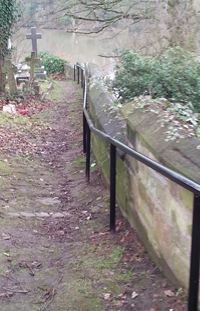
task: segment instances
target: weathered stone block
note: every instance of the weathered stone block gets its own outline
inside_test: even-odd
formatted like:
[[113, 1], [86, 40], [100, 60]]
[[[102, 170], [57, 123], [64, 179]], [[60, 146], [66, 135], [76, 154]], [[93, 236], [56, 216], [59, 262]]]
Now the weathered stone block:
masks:
[[194, 198], [194, 194], [186, 189], [182, 188], [184, 187], [179, 186], [179, 188], [180, 198], [183, 203], [183, 204], [188, 210], [192, 212], [193, 210], [193, 204]]
[[168, 179], [167, 182], [167, 186], [172, 196], [173, 195], [176, 199], [178, 196], [178, 188], [179, 186], [174, 182]]

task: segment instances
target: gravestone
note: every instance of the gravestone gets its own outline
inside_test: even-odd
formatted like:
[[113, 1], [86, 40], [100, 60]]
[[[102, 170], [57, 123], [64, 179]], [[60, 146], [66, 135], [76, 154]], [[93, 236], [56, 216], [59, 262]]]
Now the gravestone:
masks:
[[28, 57], [24, 60], [29, 63], [30, 63], [30, 82], [32, 83], [34, 79], [35, 75], [35, 66], [38, 65], [39, 67], [40, 63], [40, 59], [38, 59], [36, 58], [36, 54], [35, 52], [31, 52], [31, 57]]
[[42, 37], [41, 33], [36, 33], [36, 27], [31, 27], [31, 34], [27, 34], [26, 37], [27, 39], [31, 39], [32, 41], [32, 51], [35, 52], [36, 57], [37, 59], [37, 39], [41, 39]]
[[[26, 37], [27, 39], [31, 39], [32, 41], [32, 52], [35, 52], [35, 56], [37, 60], [37, 39], [41, 39], [42, 37], [41, 33], [37, 33], [36, 31], [36, 27], [31, 27], [31, 34], [27, 34]], [[44, 66], [41, 66], [41, 61], [35, 68], [35, 78], [46, 79], [46, 73], [44, 69]]]
[[17, 87], [15, 77], [14, 75], [17, 71], [17, 67], [16, 67], [12, 64], [11, 60], [6, 60], [4, 65], [3, 72], [4, 73], [7, 75], [9, 88], [10, 89], [10, 93], [13, 94], [17, 93]]

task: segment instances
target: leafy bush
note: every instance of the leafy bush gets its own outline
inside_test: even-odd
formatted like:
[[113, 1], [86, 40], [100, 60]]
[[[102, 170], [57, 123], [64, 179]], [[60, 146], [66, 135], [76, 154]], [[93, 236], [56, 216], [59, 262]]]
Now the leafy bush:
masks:
[[66, 63], [66, 61], [56, 56], [50, 54], [46, 52], [40, 52], [38, 55], [38, 57], [42, 59], [42, 62], [47, 73], [54, 73], [59, 72], [64, 73], [64, 63]]
[[65, 23], [69, 24], [72, 24], [72, 20], [71, 19], [69, 16], [62, 16], [58, 18], [57, 17], [57, 22], [60, 24], [67, 24]]
[[135, 97], [141, 95], [150, 95], [154, 97], [163, 97], [169, 99], [173, 99], [176, 101], [191, 102], [196, 109], [200, 111], [200, 62], [196, 60], [193, 54], [183, 52], [180, 48], [174, 48], [176, 49], [169, 48], [165, 54], [157, 58], [144, 57], [130, 49], [124, 49], [120, 51], [120, 63], [115, 68], [115, 78], [112, 84], [112, 88], [122, 99], [122, 103]]

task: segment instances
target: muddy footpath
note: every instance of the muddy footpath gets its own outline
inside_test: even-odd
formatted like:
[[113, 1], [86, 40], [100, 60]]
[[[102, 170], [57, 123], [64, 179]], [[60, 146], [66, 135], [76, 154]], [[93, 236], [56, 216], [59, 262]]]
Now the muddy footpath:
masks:
[[44, 107], [30, 116], [9, 116], [0, 112], [0, 295], [0, 311], [117, 311], [186, 311], [186, 296], [183, 288], [175, 288], [159, 271], [149, 258], [135, 231], [130, 227], [117, 208], [117, 229], [115, 234], [109, 234], [109, 192], [105, 186], [94, 157], [92, 156], [91, 179], [89, 185], [85, 179], [85, 157], [82, 151], [82, 119], [81, 90], [75, 83], [68, 81], [56, 81], [48, 102], [37, 104]]

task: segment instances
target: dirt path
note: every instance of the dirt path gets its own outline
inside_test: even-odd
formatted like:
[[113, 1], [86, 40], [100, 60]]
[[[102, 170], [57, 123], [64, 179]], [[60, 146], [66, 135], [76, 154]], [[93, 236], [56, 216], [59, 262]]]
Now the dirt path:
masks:
[[[0, 163], [0, 311], [7, 311], [60, 311], [92, 311], [96, 310], [123, 311], [133, 310], [138, 311], [167, 311], [171, 309], [178, 311], [185, 310], [185, 298], [182, 290], [177, 291], [160, 273], [157, 268], [149, 259], [142, 245], [137, 239], [137, 235], [117, 211], [117, 231], [116, 235], [110, 235], [108, 230], [109, 218], [109, 194], [102, 181], [100, 174], [96, 168], [91, 174], [91, 181], [89, 185], [85, 182], [84, 171], [85, 160], [82, 151], [82, 134], [81, 123], [82, 119], [81, 100], [81, 92], [74, 83], [60, 82], [60, 94], [50, 108], [31, 118], [28, 126], [19, 122], [14, 130], [24, 136], [23, 157], [21, 153], [22, 147], [8, 141], [1, 147]], [[10, 126], [0, 124], [0, 128], [7, 128], [8, 133], [14, 129]], [[168, 297], [173, 292], [176, 296]]]

